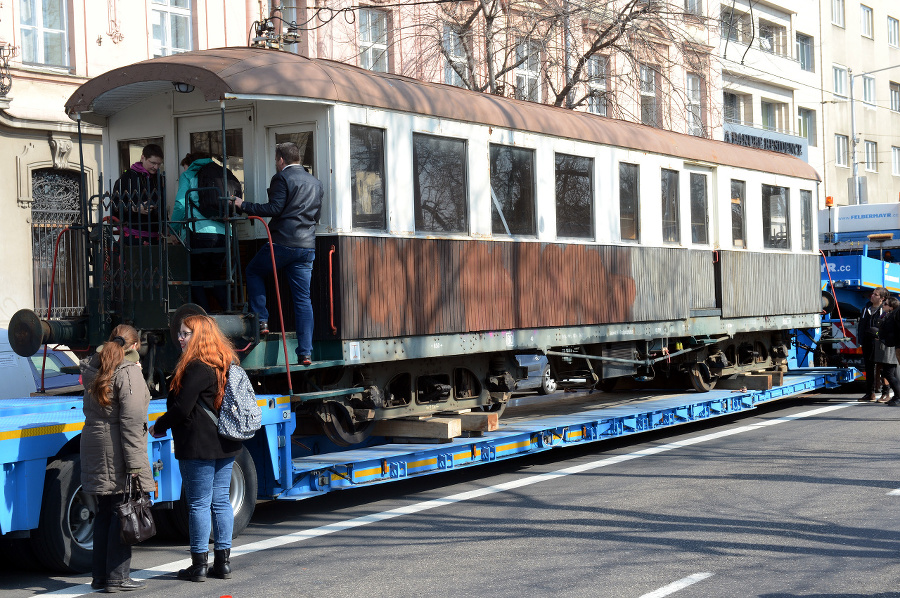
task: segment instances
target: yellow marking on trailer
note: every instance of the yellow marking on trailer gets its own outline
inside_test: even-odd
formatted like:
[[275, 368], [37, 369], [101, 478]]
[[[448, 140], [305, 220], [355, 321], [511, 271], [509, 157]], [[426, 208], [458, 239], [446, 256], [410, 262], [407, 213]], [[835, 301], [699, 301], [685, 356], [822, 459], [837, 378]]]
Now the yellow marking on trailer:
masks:
[[40, 436], [70, 432], [79, 431], [83, 430], [83, 422], [72, 424], [61, 424], [35, 427], [9, 431], [0, 433], [0, 440], [31, 438]]
[[290, 404], [291, 400], [290, 401], [290, 396], [283, 396], [275, 399], [276, 405]]
[[374, 475], [379, 475], [382, 473], [382, 469], [379, 465], [379, 467], [362, 470], [355, 471], [355, 477], [366, 477]]
[[527, 447], [531, 445], [531, 440], [526, 440], [517, 443], [513, 443], [502, 445], [497, 446], [497, 452], [503, 452], [511, 449], [515, 449]]
[[433, 458], [427, 459], [421, 461], [411, 462], [408, 464], [408, 468], [412, 469], [413, 468], [430, 465], [437, 465], [437, 457]]

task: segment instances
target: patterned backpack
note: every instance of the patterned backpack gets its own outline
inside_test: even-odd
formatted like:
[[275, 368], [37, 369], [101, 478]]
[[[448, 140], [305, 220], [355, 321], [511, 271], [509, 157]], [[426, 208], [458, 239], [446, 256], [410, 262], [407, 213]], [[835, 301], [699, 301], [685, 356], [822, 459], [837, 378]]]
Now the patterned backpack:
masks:
[[226, 386], [218, 418], [207, 405], [203, 404], [204, 409], [217, 425], [219, 435], [232, 440], [246, 440], [252, 438], [261, 427], [261, 410], [258, 405], [253, 387], [243, 368], [234, 364], [229, 367]]

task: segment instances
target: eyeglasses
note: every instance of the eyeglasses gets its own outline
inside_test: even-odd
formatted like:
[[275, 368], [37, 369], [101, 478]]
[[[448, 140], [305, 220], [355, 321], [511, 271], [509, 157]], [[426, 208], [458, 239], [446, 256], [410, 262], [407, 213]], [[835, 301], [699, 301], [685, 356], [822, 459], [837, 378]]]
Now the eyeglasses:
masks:
[[179, 331], [177, 335], [179, 339], [185, 339], [191, 336], [192, 335], [192, 331], [186, 331], [188, 332], [180, 331]]

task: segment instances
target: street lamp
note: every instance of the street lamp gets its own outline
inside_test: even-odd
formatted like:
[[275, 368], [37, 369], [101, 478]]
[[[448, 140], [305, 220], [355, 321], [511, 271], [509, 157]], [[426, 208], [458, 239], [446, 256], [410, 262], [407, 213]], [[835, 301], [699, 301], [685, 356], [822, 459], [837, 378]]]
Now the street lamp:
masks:
[[848, 68], [848, 72], [850, 88], [851, 130], [851, 147], [852, 169], [852, 204], [857, 206], [860, 202], [860, 180], [858, 174], [858, 162], [856, 156], [856, 148], [858, 144], [858, 140], [856, 132], [856, 120], [854, 98], [854, 84], [855, 78], [864, 76], [891, 69], [900, 67], [900, 64], [862, 73], [855, 75], [852, 74], [852, 68]]

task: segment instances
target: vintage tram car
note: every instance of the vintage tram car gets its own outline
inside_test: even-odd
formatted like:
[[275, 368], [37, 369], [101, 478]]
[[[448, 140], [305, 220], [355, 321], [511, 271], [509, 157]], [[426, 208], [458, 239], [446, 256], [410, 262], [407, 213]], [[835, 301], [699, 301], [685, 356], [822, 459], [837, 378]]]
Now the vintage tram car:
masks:
[[[464, 409], [502, 410], [514, 386], [517, 353], [546, 353], [558, 374], [577, 366], [603, 388], [623, 378], [685, 378], [699, 391], [712, 389], [717, 379], [745, 371], [784, 367], [791, 329], [818, 327], [820, 306], [814, 213], [818, 175], [800, 159], [587, 114], [484, 94], [269, 49], [225, 48], [157, 58], [105, 73], [83, 84], [66, 104], [72, 118], [103, 127], [103, 161], [109, 173], [128, 166], [128, 152], [151, 140], [164, 147], [166, 172], [177, 172], [179, 156], [199, 150], [221, 155], [244, 183], [246, 201], [265, 201], [277, 142], [294, 141], [301, 147], [304, 166], [324, 182], [326, 197], [318, 230], [312, 293], [316, 320], [314, 364], [305, 368], [286, 362], [296, 342], [286, 285], [281, 285], [284, 333], [272, 308], [272, 334], [260, 338], [254, 314], [247, 313], [241, 285], [241, 266], [266, 242], [263, 227], [229, 213], [228, 270], [220, 277], [229, 290], [229, 301], [212, 314], [240, 348], [244, 367], [271, 391], [291, 392], [297, 414], [312, 416], [338, 444], [363, 440], [373, 420]], [[209, 272], [189, 272], [190, 244], [128, 243], [120, 229], [138, 210], [108, 184], [84, 175], [84, 221], [68, 233], [82, 236], [87, 304], [81, 316], [43, 321], [27, 310], [15, 315], [11, 334], [24, 355], [44, 341], [91, 349], [121, 320], [137, 326], [148, 340], [148, 380], [164, 393], [162, 379], [178, 357], [170, 331], [198, 307], [190, 303], [190, 281], [211, 279]], [[154, 198], [165, 231], [177, 178], [171, 175]]]

